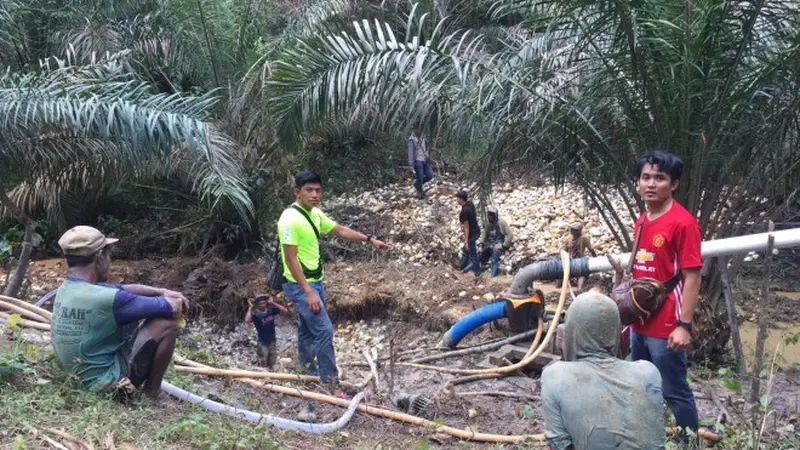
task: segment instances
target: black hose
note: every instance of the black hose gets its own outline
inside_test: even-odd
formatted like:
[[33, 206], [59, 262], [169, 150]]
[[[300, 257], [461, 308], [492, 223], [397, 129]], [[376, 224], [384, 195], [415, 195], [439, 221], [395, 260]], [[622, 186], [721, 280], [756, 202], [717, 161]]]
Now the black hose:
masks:
[[[563, 267], [561, 261], [557, 259], [539, 261], [526, 266], [516, 273], [513, 279], [508, 293], [512, 296], [516, 295], [520, 296], [524, 296], [530, 293], [529, 289], [534, 281], [547, 280], [554, 280], [562, 278], [563, 274]], [[570, 260], [570, 276], [579, 277], [589, 275], [588, 257]]]

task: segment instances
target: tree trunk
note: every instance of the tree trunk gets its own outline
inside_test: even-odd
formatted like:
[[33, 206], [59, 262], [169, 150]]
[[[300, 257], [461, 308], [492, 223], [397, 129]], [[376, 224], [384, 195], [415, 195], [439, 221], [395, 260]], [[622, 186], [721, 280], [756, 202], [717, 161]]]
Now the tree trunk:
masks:
[[35, 222], [10, 199], [4, 190], [0, 189], [0, 203], [8, 209], [21, 224], [25, 226], [25, 231], [23, 243], [17, 265], [12, 278], [2, 294], [11, 297], [16, 297], [22, 285], [29, 264], [33, 246], [32, 241], [33, 234], [35, 230]]
[[719, 260], [719, 269], [721, 276], [723, 287], [723, 292], [725, 299], [731, 333], [731, 339], [736, 360], [737, 373], [741, 376], [746, 374], [746, 365], [744, 360], [741, 339], [738, 325], [738, 321], [732, 289], [730, 275], [728, 265], [729, 257], [721, 257]]
[[757, 314], [757, 333], [751, 385], [750, 402], [754, 403], [758, 401], [760, 396], [760, 373], [763, 366], [763, 361], [764, 347], [768, 332], [769, 323], [768, 318], [768, 314], [770, 307], [770, 286], [772, 254], [774, 243], [774, 236], [769, 234], [768, 241], [768, 246], [765, 253], [764, 264], [764, 282], [762, 299], [759, 303]]

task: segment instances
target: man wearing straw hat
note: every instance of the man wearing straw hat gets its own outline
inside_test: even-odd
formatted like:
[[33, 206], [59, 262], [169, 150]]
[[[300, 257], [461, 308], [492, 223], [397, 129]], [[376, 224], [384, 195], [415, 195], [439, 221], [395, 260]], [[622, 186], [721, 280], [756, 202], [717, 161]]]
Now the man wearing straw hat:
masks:
[[178, 328], [177, 319], [188, 309], [188, 301], [181, 293], [142, 285], [114, 285], [106, 283], [109, 274], [111, 245], [119, 240], [107, 237], [98, 230], [88, 226], [77, 226], [64, 233], [58, 242], [64, 253], [68, 269], [67, 277], [57, 291], [52, 318], [52, 342], [56, 355], [65, 369], [78, 377], [85, 388], [97, 391], [132, 385], [138, 388], [144, 384], [143, 392], [153, 399], [159, 395], [162, 380], [173, 354]]
[[[563, 250], [570, 254], [570, 258], [581, 258], [585, 255], [587, 251], [593, 256], [597, 256], [596, 252], [592, 246], [590, 238], [587, 235], [583, 234], [583, 224], [579, 222], [575, 222], [570, 225], [570, 234], [563, 237], [561, 242]], [[583, 286], [586, 280], [585, 276], [578, 277], [577, 286], [577, 290], [579, 293], [583, 291]]]

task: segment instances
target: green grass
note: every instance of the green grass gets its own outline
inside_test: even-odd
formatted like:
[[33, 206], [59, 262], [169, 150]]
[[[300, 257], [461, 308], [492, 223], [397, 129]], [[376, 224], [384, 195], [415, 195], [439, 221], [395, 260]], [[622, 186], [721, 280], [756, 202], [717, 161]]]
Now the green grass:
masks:
[[0, 422], [4, 423], [5, 435], [0, 439], [9, 442], [24, 442], [29, 446], [24, 448], [35, 448], [36, 439], [29, 432], [29, 426], [36, 428], [59, 428], [80, 439], [97, 444], [102, 442], [110, 432], [116, 444], [129, 443], [143, 449], [182, 448], [213, 449], [276, 449], [281, 447], [269, 436], [274, 430], [218, 415], [207, 413], [199, 407], [179, 405], [176, 409], [155, 407], [142, 399], [117, 399], [108, 394], [86, 392], [76, 387], [72, 381], [62, 382], [58, 380], [47, 381], [31, 375], [23, 375], [13, 382], [0, 385], [3, 394], [0, 398]]
[[[106, 393], [94, 393], [81, 390], [75, 380], [59, 368], [52, 352], [39, 350], [19, 340], [10, 341], [0, 336], [0, 366], [5, 371], [0, 380], [0, 441], [12, 444], [5, 448], [24, 449], [43, 448], [42, 443], [30, 429], [56, 428], [103, 449], [102, 444], [110, 434], [117, 447], [123, 443], [133, 444], [140, 449], [265, 449], [269, 450], [281, 448], [275, 439], [278, 430], [207, 412], [199, 407], [172, 402], [168, 407], [156, 406], [142, 398], [119, 398]], [[187, 387], [191, 386], [191, 377], [169, 371], [167, 379], [177, 385]]]

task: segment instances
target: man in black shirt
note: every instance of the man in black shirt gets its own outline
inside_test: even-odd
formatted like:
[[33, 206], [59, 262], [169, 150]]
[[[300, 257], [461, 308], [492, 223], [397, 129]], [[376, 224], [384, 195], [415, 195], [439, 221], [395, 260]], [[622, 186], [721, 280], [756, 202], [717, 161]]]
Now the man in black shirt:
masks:
[[474, 271], [476, 277], [480, 276], [480, 265], [477, 253], [476, 241], [480, 235], [480, 230], [477, 219], [476, 210], [474, 204], [468, 200], [468, 195], [466, 191], [462, 190], [456, 194], [457, 201], [461, 207], [459, 218], [463, 232], [464, 250], [469, 255], [469, 263], [461, 269], [463, 274], [471, 270]]

